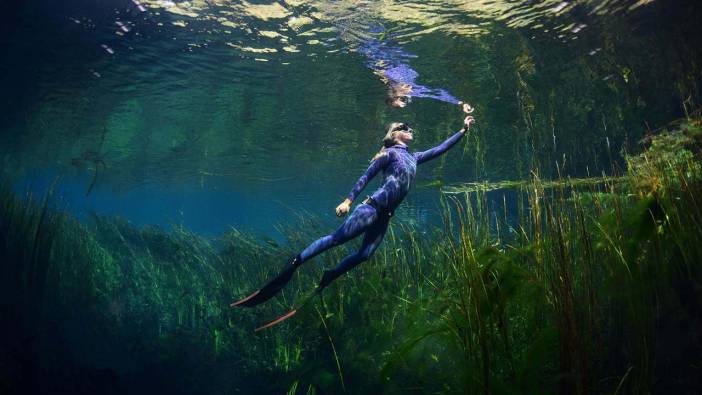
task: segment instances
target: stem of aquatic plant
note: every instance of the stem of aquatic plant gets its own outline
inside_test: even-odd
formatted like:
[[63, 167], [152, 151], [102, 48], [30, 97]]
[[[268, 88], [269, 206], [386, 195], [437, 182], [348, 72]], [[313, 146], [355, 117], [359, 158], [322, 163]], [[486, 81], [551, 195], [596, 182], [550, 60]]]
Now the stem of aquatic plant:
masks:
[[319, 309], [315, 305], [315, 309], [322, 323], [324, 328], [331, 347], [333, 352], [340, 381], [344, 393], [347, 393], [343, 375], [339, 358], [332, 338], [331, 337], [329, 330], [324, 317]]

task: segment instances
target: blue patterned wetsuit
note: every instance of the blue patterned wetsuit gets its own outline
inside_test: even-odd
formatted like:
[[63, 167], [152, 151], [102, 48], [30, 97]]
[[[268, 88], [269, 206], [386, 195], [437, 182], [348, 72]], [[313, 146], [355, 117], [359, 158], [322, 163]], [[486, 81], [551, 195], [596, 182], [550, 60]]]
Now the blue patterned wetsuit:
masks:
[[[358, 47], [358, 52], [364, 55], [367, 60], [366, 65], [378, 74], [382, 75], [389, 79], [390, 84], [406, 84], [410, 86], [412, 90], [407, 95], [411, 97], [430, 98], [454, 104], [459, 104], [459, 100], [444, 89], [433, 89], [417, 83], [418, 73], [408, 65], [408, 60], [417, 56], [409, 53], [391, 40], [391, 39], [387, 38], [383, 40], [375, 39], [368, 39], [362, 42]], [[382, 34], [385, 29], [381, 26], [376, 26], [371, 29], [371, 33], [378, 34]]]
[[372, 178], [382, 170], [383, 174], [383, 183], [371, 196], [375, 204], [359, 204], [341, 226], [333, 233], [317, 240], [307, 247], [299, 256], [302, 263], [330, 248], [344, 243], [360, 235], [365, 233], [360, 250], [346, 257], [332, 272], [329, 280], [335, 278], [369, 258], [378, 247], [384, 236], [388, 226], [391, 215], [407, 194], [415, 178], [417, 165], [437, 157], [457, 143], [464, 136], [464, 131], [459, 131], [438, 146], [423, 152], [410, 153], [406, 145], [396, 145], [386, 149], [385, 154], [372, 162], [366, 172], [362, 175], [348, 195], [348, 199], [353, 201]]
[[444, 89], [432, 89], [422, 85], [417, 84], [415, 81], [418, 76], [418, 73], [405, 64], [401, 64], [385, 70], [384, 70], [382, 74], [394, 83], [404, 83], [410, 86], [411, 90], [407, 96], [416, 97], [430, 98], [454, 104], [459, 104], [459, 100]]

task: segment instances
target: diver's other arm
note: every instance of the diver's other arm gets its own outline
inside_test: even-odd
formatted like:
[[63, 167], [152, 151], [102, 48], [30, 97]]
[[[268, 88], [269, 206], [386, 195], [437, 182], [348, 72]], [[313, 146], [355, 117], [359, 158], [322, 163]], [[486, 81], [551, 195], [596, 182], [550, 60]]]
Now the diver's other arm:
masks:
[[458, 142], [469, 129], [471, 124], [475, 122], [475, 119], [471, 116], [467, 116], [464, 120], [464, 124], [463, 128], [436, 147], [430, 149], [422, 152], [418, 152], [414, 154], [418, 164], [420, 164], [435, 158], [439, 156], [445, 152]]
[[374, 160], [363, 175], [359, 179], [354, 186], [345, 200], [335, 209], [338, 216], [343, 216], [349, 211], [351, 203], [365, 187], [367, 184], [376, 174], [387, 166], [390, 160], [388, 154], [385, 154]]

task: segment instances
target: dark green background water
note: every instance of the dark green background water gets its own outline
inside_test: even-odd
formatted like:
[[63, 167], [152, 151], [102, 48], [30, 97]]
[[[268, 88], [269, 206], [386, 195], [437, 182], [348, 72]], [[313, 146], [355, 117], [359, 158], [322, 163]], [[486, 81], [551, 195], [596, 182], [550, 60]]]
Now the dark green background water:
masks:
[[534, 167], [546, 178], [553, 177], [558, 166], [565, 175], [610, 173], [622, 149], [634, 149], [646, 130], [659, 128], [699, 102], [700, 62], [700, 8], [694, 1], [464, 2], [290, 2], [253, 4], [224, 1], [181, 3], [143, 2], [144, 13], [131, 1], [109, 1], [35, 1], [4, 4], [2, 35], [0, 142], [3, 176], [16, 182], [16, 189], [43, 191], [58, 175], [63, 205], [82, 216], [85, 210], [119, 214], [138, 224], [182, 223], [205, 235], [217, 235], [230, 226], [252, 229], [275, 237], [274, 224], [295, 221], [295, 211], [307, 210], [334, 223], [333, 208], [343, 198], [379, 147], [386, 123], [397, 120], [411, 123], [418, 132], [414, 149], [429, 148], [460, 127], [462, 115], [454, 105], [418, 98], [407, 109], [391, 109], [384, 104], [385, 88], [355, 49], [368, 35], [370, 24], [380, 24], [390, 31], [396, 44], [416, 56], [409, 64], [420, 73], [419, 83], [448, 90], [476, 106], [477, 127], [471, 137], [440, 160], [421, 169], [415, 191], [405, 204], [404, 220], [431, 221], [441, 183], [525, 178]]

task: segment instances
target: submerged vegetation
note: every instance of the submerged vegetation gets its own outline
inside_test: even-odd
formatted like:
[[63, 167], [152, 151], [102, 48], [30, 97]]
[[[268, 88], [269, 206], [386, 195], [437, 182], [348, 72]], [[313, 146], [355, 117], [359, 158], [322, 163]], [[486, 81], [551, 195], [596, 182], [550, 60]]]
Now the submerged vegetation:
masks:
[[[288, 241], [282, 245], [232, 230], [213, 243], [178, 227], [168, 231], [155, 227], [136, 228], [124, 220], [95, 216], [89, 225], [49, 208], [50, 198], [16, 197], [6, 188], [0, 194], [0, 288], [4, 335], [0, 342], [0, 392], [158, 393], [503, 393], [701, 393], [700, 357], [702, 348], [702, 172], [700, 165], [700, 118], [694, 117], [647, 138], [647, 148], [640, 154], [627, 156], [628, 171], [619, 178], [543, 181], [535, 173], [528, 182], [453, 187], [444, 197], [444, 226], [425, 233], [397, 221], [374, 258], [333, 284], [293, 319], [271, 329], [253, 334], [253, 328], [287, 310], [297, 298], [314, 287], [324, 266], [334, 265], [344, 254], [343, 248], [328, 252], [306, 265], [284, 293], [259, 309], [229, 311], [228, 304], [267, 279], [294, 252], [325, 230], [304, 216], [296, 227], [280, 229]], [[501, 187], [516, 190], [515, 211], [496, 192]]]

